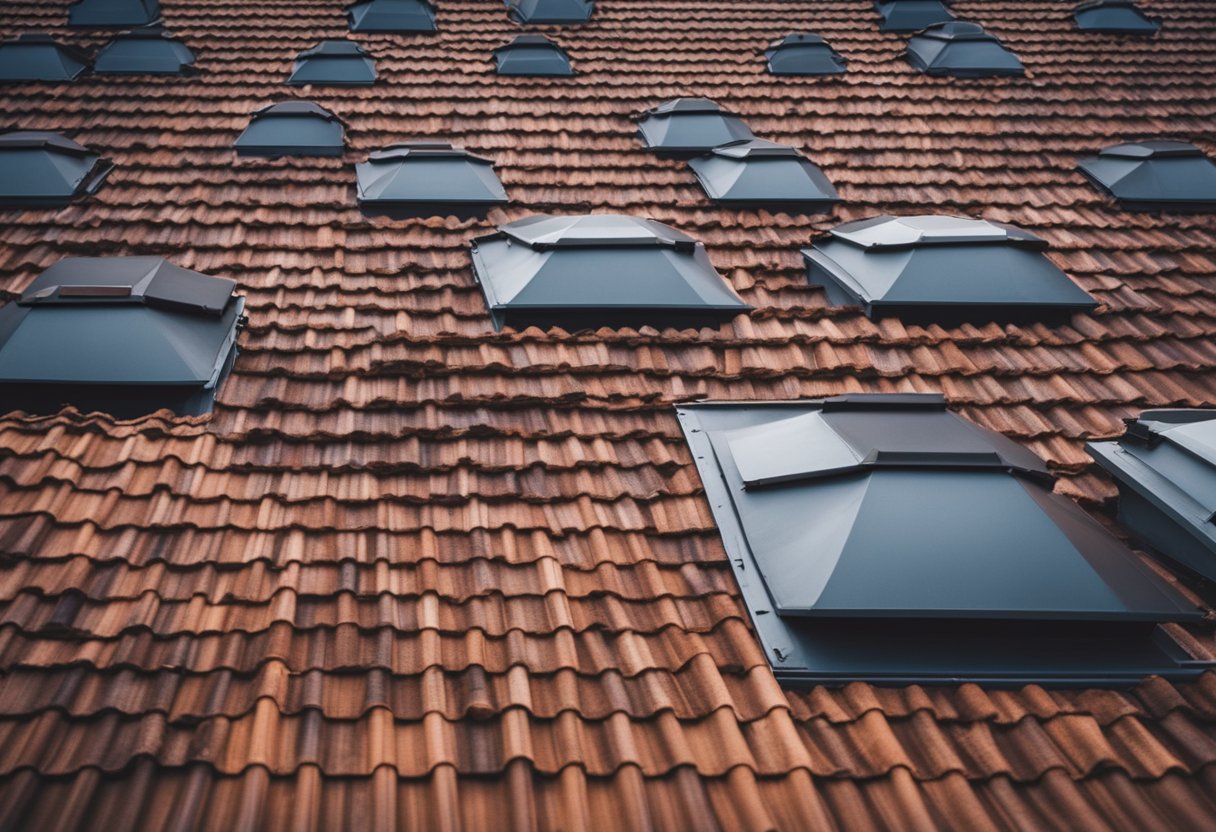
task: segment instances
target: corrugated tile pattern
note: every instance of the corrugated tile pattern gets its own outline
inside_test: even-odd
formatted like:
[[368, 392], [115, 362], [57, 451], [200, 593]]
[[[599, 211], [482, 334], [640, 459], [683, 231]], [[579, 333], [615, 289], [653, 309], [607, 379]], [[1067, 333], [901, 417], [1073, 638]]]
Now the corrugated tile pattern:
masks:
[[[753, 637], [671, 405], [699, 397], [783, 399], [855, 391], [943, 391], [966, 416], [1026, 443], [1064, 477], [1059, 488], [1097, 511], [1114, 487], [1089, 469], [1083, 441], [1113, 435], [1140, 408], [1216, 402], [1216, 226], [1211, 217], [1124, 215], [1074, 171], [1077, 157], [1124, 138], [1183, 135], [1216, 153], [1216, 6], [1191, 0], [1147, 2], [1166, 27], [1151, 41], [1087, 35], [1073, 29], [1069, 1], [957, 0], [955, 10], [999, 35], [1027, 64], [1027, 79], [972, 81], [922, 78], [901, 60], [902, 38], [879, 34], [869, 1], [602, 0], [590, 26], [553, 31], [581, 71], [575, 80], [495, 78], [489, 52], [517, 33], [496, 0], [441, 0], [437, 36], [361, 35], [383, 78], [374, 88], [293, 91], [283, 85], [294, 55], [322, 38], [346, 36], [341, 0], [163, 0], [168, 26], [196, 49], [201, 76], [185, 80], [110, 77], [0, 88], [2, 122], [67, 132], [118, 163], [98, 197], [56, 213], [14, 210], [0, 215], [0, 294], [9, 299], [62, 255], [153, 254], [241, 281], [251, 320], [237, 365], [212, 418], [111, 421], [99, 415], [0, 416], [0, 828], [209, 829], [810, 829], [1213, 828], [1216, 816], [1216, 675], [1182, 687], [1151, 679], [1133, 691], [951, 688], [781, 690]], [[715, 330], [493, 331], [469, 267], [467, 239], [528, 213], [590, 210], [646, 213], [703, 239], [715, 264], [756, 312]], [[1068, 326], [906, 326], [831, 307], [804, 279], [798, 247], [838, 221], [929, 208], [1022, 224], [1053, 243], [1052, 258], [1103, 305]], [[759, 136], [807, 148], [847, 200], [833, 217], [713, 209], [684, 165], [643, 153], [628, 115], [680, 94], [706, 95], [742, 113]], [[353, 163], [387, 142], [440, 137], [493, 157], [513, 203], [482, 221], [364, 219], [355, 207]], [[349, 123], [345, 159], [238, 161], [230, 147], [253, 109], [294, 94], [313, 98]], [[851, 63], [839, 79], [773, 78], [757, 50], [795, 30], [820, 31]], [[66, 34], [64, 2], [6, 2], [0, 36], [36, 28]], [[1210, 627], [1177, 633], [1199, 656], [1216, 652]]]

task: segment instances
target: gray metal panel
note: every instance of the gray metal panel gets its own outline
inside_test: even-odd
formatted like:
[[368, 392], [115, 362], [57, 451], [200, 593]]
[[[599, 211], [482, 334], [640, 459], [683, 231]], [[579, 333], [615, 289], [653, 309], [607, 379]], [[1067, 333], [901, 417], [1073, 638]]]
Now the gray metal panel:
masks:
[[1134, 210], [1154, 210], [1216, 207], [1216, 165], [1193, 145], [1180, 142], [1145, 142], [1114, 146], [1080, 162], [1077, 167], [1093, 182], [1116, 199], [1122, 207]]
[[[798, 206], [815, 209], [828, 208], [841, 200], [830, 182], [820, 169], [792, 148], [758, 140], [751, 140], [719, 147], [707, 155], [690, 160], [689, 165], [709, 197], [716, 202], [735, 205], [778, 206]], [[780, 149], [789, 153], [776, 154], [769, 151]], [[749, 152], [758, 147], [761, 152]]]
[[771, 45], [765, 53], [769, 73], [777, 75], [828, 75], [844, 73], [846, 69], [846, 63], [843, 57], [820, 36], [812, 33], [795, 33]]
[[97, 55], [93, 71], [98, 74], [121, 74], [125, 75], [158, 74], [180, 75], [195, 62], [195, 55], [184, 43], [158, 28], [149, 30], [129, 32], [118, 36], [103, 47]]
[[353, 42], [341, 40], [326, 40], [313, 47], [300, 53], [293, 66], [293, 70], [287, 83], [293, 85], [317, 84], [347, 86], [369, 85], [375, 82], [377, 75], [374, 61], [368, 52]]
[[18, 131], [0, 135], [0, 205], [43, 205], [56, 207], [65, 205], [75, 197], [96, 191], [112, 167], [110, 163], [86, 148], [57, 134], [34, 131]]
[[495, 49], [493, 55], [498, 75], [521, 76], [570, 76], [575, 74], [570, 62], [569, 55], [558, 45], [545, 37], [536, 35], [520, 35], [509, 44]]
[[978, 25], [963, 21], [954, 21], [926, 28], [909, 40], [906, 57], [913, 66], [930, 75], [947, 75], [970, 78], [1016, 75], [1024, 75], [1024, 67], [1016, 55], [1010, 51], [995, 37], [986, 33]]
[[713, 102], [706, 99], [685, 98], [672, 100], [642, 114], [639, 120], [638, 132], [646, 147], [657, 151], [673, 153], [705, 153], [718, 146], [734, 141], [754, 138], [754, 134], [736, 115], [722, 110]]
[[110, 28], [143, 26], [153, 24], [159, 19], [160, 11], [159, 0], [78, 0], [69, 7], [68, 25], [72, 27], [91, 28]]
[[436, 31], [435, 16], [436, 12], [434, 4], [425, 0], [368, 0], [349, 5], [346, 10], [349, 21], [349, 27], [352, 32], [424, 33]]
[[914, 32], [938, 24], [953, 20], [954, 16], [940, 0], [876, 0], [875, 7], [882, 19], [878, 30], [884, 32]]
[[26, 33], [14, 39], [0, 44], [0, 81], [66, 81], [75, 79], [88, 68], [89, 57], [79, 50], [57, 41], [45, 33]]
[[579, 24], [587, 22], [591, 17], [595, 7], [595, 3], [588, 0], [505, 0], [509, 16], [517, 22], [525, 24]]
[[417, 146], [399, 145], [372, 154], [367, 161], [356, 166], [358, 198], [361, 205], [387, 204], [486, 205], [507, 203], [508, 197], [490, 162], [445, 143], [441, 145]]
[[611, 214], [591, 214], [562, 216], [536, 215], [517, 220], [500, 227], [499, 231], [518, 241], [535, 249], [577, 247], [588, 246], [598, 248], [613, 246], [655, 246], [691, 250], [698, 244], [695, 239], [676, 229], [648, 218]]
[[1077, 6], [1074, 16], [1078, 29], [1085, 31], [1122, 34], [1153, 35], [1160, 29], [1160, 24], [1149, 18], [1130, 0], [1090, 0]]
[[234, 143], [239, 156], [340, 156], [344, 149], [344, 125], [334, 114], [310, 102], [294, 101], [280, 103], [259, 110], [253, 116], [250, 123]]

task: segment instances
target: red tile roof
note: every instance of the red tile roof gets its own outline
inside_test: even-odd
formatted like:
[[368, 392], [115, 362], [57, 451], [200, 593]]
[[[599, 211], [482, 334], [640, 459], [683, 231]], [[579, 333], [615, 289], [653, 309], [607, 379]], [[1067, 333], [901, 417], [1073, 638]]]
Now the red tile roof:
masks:
[[[698, 397], [770, 399], [869, 391], [941, 391], [968, 417], [1026, 443], [1064, 477], [1060, 489], [1098, 511], [1114, 485], [1089, 469], [1083, 441], [1120, 433], [1120, 419], [1147, 407], [1216, 401], [1216, 227], [1208, 216], [1124, 214], [1074, 170], [1079, 157], [1122, 139], [1180, 135], [1216, 152], [1215, 6], [1182, 0], [1145, 3], [1166, 25], [1150, 41], [1078, 33], [1067, 2], [957, 0], [954, 10], [998, 35], [1028, 66], [1026, 80], [925, 79], [900, 59], [904, 38], [880, 34], [869, 2], [602, 0], [589, 26], [557, 30], [581, 71], [573, 80], [495, 78], [489, 52], [519, 31], [494, 0], [446, 0], [436, 36], [357, 35], [377, 58], [381, 84], [305, 93], [351, 125], [345, 159], [237, 160], [231, 146], [253, 110], [294, 94], [283, 83], [299, 50], [347, 32], [339, 0], [165, 0], [166, 23], [199, 53], [196, 79], [99, 78], [0, 89], [3, 123], [67, 132], [118, 163], [99, 196], [59, 212], [6, 211], [0, 224], [0, 290], [11, 299], [41, 271], [66, 255], [163, 254], [183, 266], [238, 279], [250, 305], [242, 355], [210, 419], [0, 416], [0, 827], [570, 829], [1203, 828], [1216, 816], [1216, 675], [1179, 687], [1152, 678], [1133, 691], [943, 688], [781, 690], [755, 640], [671, 405]], [[704, 240], [715, 265], [757, 311], [717, 330], [492, 331], [467, 255], [469, 238], [529, 213], [590, 210], [648, 214]], [[1050, 257], [1103, 305], [1067, 326], [907, 326], [832, 307], [805, 280], [798, 247], [839, 221], [929, 208], [1016, 223], [1052, 242]], [[628, 115], [679, 95], [706, 95], [741, 113], [759, 136], [805, 148], [846, 200], [834, 215], [809, 218], [710, 207], [686, 166], [643, 152]], [[364, 219], [355, 206], [353, 162], [392, 141], [440, 138], [493, 157], [513, 203], [482, 221]], [[841, 78], [775, 78], [759, 53], [773, 39], [802, 30], [821, 32], [850, 62]], [[66, 31], [63, 2], [8, 2], [2, 35], [42, 28], [94, 46], [104, 35]], [[1198, 656], [1216, 655], [1212, 630], [1177, 631]]]

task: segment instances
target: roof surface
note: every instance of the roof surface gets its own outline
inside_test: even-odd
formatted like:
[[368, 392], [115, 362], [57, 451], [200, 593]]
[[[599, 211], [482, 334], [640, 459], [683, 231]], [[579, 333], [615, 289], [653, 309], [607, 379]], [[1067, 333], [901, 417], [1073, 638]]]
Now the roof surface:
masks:
[[[250, 319], [233, 372], [209, 419], [0, 416], [0, 826], [209, 827], [475, 828], [660, 829], [939, 828], [1206, 828], [1216, 814], [1216, 675], [1185, 686], [1152, 679], [1129, 691], [845, 686], [793, 692], [777, 686], [752, 630], [672, 405], [692, 399], [784, 399], [866, 391], [942, 391], [962, 414], [1031, 448], [1062, 478], [1056, 488], [1097, 513], [1116, 486], [1089, 466], [1083, 442], [1121, 435], [1122, 419], [1148, 407], [1196, 407], [1216, 401], [1216, 236], [1210, 216], [1126, 214], [1076, 172], [1077, 160], [1121, 140], [1185, 136], [1213, 154], [1216, 6], [1184, 0], [1145, 3], [1166, 24], [1153, 40], [1112, 40], [1075, 30], [1071, 2], [956, 0], [951, 9], [998, 37], [1025, 62], [1027, 78], [966, 81], [925, 77], [900, 58], [907, 38], [880, 33], [868, 0], [705, 2], [602, 0], [589, 24], [559, 32], [581, 73], [569, 81], [497, 78], [486, 56], [518, 31], [499, 2], [449, 0], [432, 36], [359, 35], [382, 73], [375, 88], [313, 88], [305, 94], [350, 125], [344, 158], [235, 161], [232, 144], [253, 111], [291, 93], [282, 83], [300, 50], [347, 34], [341, 1], [305, 0], [265, 8], [233, 0], [165, 0], [165, 23], [200, 55], [194, 79], [102, 78], [0, 89], [4, 122], [66, 134], [117, 162], [106, 189], [57, 213], [28, 210], [0, 214], [0, 288], [9, 300], [63, 255], [159, 254], [188, 269], [237, 278]], [[713, 330], [494, 331], [471, 273], [468, 239], [523, 216], [590, 211], [649, 215], [704, 242], [715, 266], [755, 311]], [[1069, 325], [916, 327], [831, 305], [806, 279], [799, 248], [842, 221], [930, 210], [1012, 223], [1049, 241], [1049, 257], [1103, 305]], [[705, 96], [740, 114], [759, 137], [800, 147], [822, 167], [844, 201], [833, 214], [809, 217], [712, 207], [685, 165], [645, 151], [628, 116], [680, 96]], [[513, 202], [480, 220], [364, 218], [356, 206], [353, 164], [394, 141], [438, 137], [492, 158]], [[771, 77], [760, 51], [794, 30], [819, 31], [850, 63], [836, 79]], [[65, 36], [62, 3], [8, 3], [0, 37], [41, 29]], [[1212, 658], [1216, 639], [1201, 625], [1182, 634], [1195, 654]], [[71, 41], [96, 47], [106, 34], [75, 31]]]

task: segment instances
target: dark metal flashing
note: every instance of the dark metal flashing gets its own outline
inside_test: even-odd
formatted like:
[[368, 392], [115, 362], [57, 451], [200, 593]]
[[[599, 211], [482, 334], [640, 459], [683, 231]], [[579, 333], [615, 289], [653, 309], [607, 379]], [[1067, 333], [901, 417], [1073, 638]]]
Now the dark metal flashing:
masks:
[[576, 25], [588, 22], [593, 14], [595, 6], [594, 0], [505, 0], [509, 18], [518, 23], [528, 25], [533, 24]]
[[61, 135], [42, 131], [16, 131], [0, 135], [0, 207], [64, 207], [75, 199], [95, 193], [113, 168], [113, 164], [96, 153]]
[[373, 84], [377, 77], [374, 58], [358, 44], [348, 40], [324, 40], [315, 46], [300, 53], [295, 62], [287, 83], [291, 85], [309, 85], [360, 86]]
[[933, 76], [951, 76], [963, 78], [979, 78], [1023, 75], [1025, 71], [1021, 61], [995, 37], [985, 32], [979, 25], [964, 21], [953, 21], [925, 28], [910, 39], [905, 55], [910, 64], [926, 74]]
[[718, 204], [743, 207], [764, 207], [776, 210], [813, 212], [829, 210], [841, 200], [838, 193], [821, 170], [793, 147], [754, 139], [734, 142], [719, 146], [708, 154], [691, 159], [689, 165], [709, 198]]
[[775, 75], [815, 76], [841, 74], [847, 70], [846, 60], [820, 36], [813, 33], [795, 33], [771, 44], [765, 52], [768, 71]]
[[568, 53], [552, 40], [540, 35], [519, 35], [510, 43], [495, 49], [493, 53], [497, 74], [507, 76], [563, 77], [575, 75]]
[[955, 20], [954, 16], [941, 0], [876, 0], [875, 7], [881, 18], [879, 31], [896, 33], [915, 32], [931, 26]]
[[1140, 212], [1208, 212], [1216, 210], [1216, 165], [1196, 146], [1188, 142], [1169, 140], [1153, 140], [1121, 144], [1105, 148], [1095, 156], [1083, 159], [1077, 167], [1093, 184], [1116, 200], [1122, 209]]
[[706, 153], [721, 145], [735, 141], [755, 138], [754, 134], [737, 115], [720, 107], [715, 102], [702, 98], [678, 98], [634, 116], [638, 123], [638, 135], [644, 146], [662, 156], [689, 157]]
[[194, 73], [195, 54], [183, 42], [159, 26], [150, 26], [121, 33], [104, 46], [97, 54], [93, 69], [94, 73], [104, 75], [182, 75]]
[[341, 156], [344, 151], [344, 123], [333, 113], [311, 102], [303, 101], [285, 101], [262, 108], [254, 112], [250, 123], [235, 142], [236, 152], [242, 156], [271, 157], [292, 156]]
[[1145, 15], [1133, 0], [1087, 0], [1078, 5], [1073, 14], [1078, 30], [1101, 33], [1152, 36], [1160, 30], [1161, 24]]
[[54, 82], [75, 80], [89, 68], [90, 58], [83, 51], [59, 41], [44, 32], [27, 32], [14, 39], [0, 43], [0, 82], [25, 81], [39, 81]]
[[361, 33], [431, 33], [436, 31], [436, 6], [429, 0], [362, 0], [346, 7], [350, 31]]
[[154, 24], [160, 19], [160, 9], [159, 0], [78, 0], [69, 7], [68, 26], [78, 28], [121, 28], [147, 26]]

